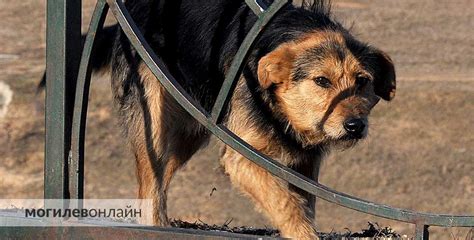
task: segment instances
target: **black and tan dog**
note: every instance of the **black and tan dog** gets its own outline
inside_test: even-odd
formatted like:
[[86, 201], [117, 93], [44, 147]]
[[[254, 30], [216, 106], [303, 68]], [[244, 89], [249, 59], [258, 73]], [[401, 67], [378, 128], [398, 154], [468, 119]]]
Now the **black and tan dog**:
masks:
[[[392, 100], [395, 92], [395, 71], [391, 60], [385, 53], [356, 39], [329, 15], [329, 6], [319, 1], [298, 7], [291, 5], [284, 7], [270, 23], [256, 43], [233, 96], [225, 120], [226, 126], [256, 149], [307, 176], [317, 181], [321, 159], [333, 146], [350, 147], [368, 134], [368, 115], [379, 99]], [[167, 190], [173, 174], [189, 160], [194, 153], [208, 142], [210, 133], [182, 109], [163, 88], [139, 57], [117, 25], [106, 28], [99, 40], [99, 45], [93, 63], [95, 69], [110, 67], [112, 75], [112, 87], [116, 104], [126, 133], [136, 158], [139, 186], [139, 198], [153, 199], [154, 205], [153, 217], [156, 225], [167, 225], [166, 200]], [[241, 42], [257, 18], [242, 0], [127, 0], [126, 5], [150, 44], [183, 87], [207, 110], [211, 109], [229, 66]], [[222, 153], [221, 162], [233, 184], [241, 189], [285, 236], [300, 239], [317, 239], [312, 217], [314, 212], [314, 197], [285, 183], [251, 162], [230, 148], [226, 146]]]

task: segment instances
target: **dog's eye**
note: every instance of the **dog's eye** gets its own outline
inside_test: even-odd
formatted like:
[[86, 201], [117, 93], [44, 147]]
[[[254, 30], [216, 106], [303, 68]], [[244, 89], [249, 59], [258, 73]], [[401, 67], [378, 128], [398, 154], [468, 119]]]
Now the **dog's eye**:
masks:
[[314, 79], [315, 83], [320, 86], [324, 88], [327, 88], [331, 87], [331, 83], [330, 80], [325, 77], [318, 77]]
[[356, 84], [358, 88], [362, 88], [363, 87], [370, 81], [369, 78], [368, 78], [364, 76], [360, 76], [356, 77]]

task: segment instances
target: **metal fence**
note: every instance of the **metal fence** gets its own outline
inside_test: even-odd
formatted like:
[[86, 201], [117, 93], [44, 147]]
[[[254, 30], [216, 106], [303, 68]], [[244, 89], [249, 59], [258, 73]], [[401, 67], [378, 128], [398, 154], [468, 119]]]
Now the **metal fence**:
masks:
[[[463, 216], [422, 213], [371, 202], [338, 192], [305, 177], [257, 151], [233, 133], [222, 124], [222, 116], [242, 71], [242, 67], [253, 44], [270, 20], [287, 4], [291, 4], [291, 0], [276, 0], [269, 6], [264, 6], [259, 0], [245, 0], [247, 4], [259, 18], [245, 38], [236, 55], [221, 88], [212, 112], [205, 111], [179, 84], [169, 72], [158, 56], [153, 52], [131, 17], [122, 0], [98, 0], [94, 12], [83, 48], [81, 46], [81, 0], [47, 0], [47, 54], [46, 119], [45, 182], [44, 199], [61, 198], [80, 199], [84, 197], [84, 141], [91, 71], [89, 65], [90, 58], [96, 36], [100, 34], [109, 9], [144, 62], [174, 99], [193, 117], [221, 140], [247, 158], [276, 176], [322, 199], [338, 205], [368, 214], [388, 219], [415, 224], [415, 240], [425, 240], [429, 238], [428, 226], [455, 227], [474, 227], [474, 216]], [[128, 229], [113, 230], [84, 231], [85, 236], [99, 236], [101, 232], [128, 231], [136, 236], [147, 236], [160, 233], [143, 232], [144, 230], [128, 228]], [[70, 229], [69, 232], [81, 232], [77, 229]], [[55, 233], [62, 234], [69, 231], [63, 230]], [[185, 232], [189, 238], [193, 233]]]

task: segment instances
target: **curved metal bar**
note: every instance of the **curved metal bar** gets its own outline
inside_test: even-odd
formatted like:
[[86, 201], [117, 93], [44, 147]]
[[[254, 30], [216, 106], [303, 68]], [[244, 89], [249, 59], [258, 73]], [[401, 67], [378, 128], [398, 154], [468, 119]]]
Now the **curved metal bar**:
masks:
[[264, 4], [261, 0], [245, 0], [246, 3], [249, 7], [254, 13], [254, 14], [258, 16], [263, 13], [264, 13], [268, 6]]
[[114, 15], [132, 44], [152, 72], [164, 87], [185, 110], [210, 131], [228, 145], [250, 160], [257, 164], [278, 177], [318, 197], [330, 202], [358, 211], [376, 216], [394, 220], [416, 224], [451, 227], [469, 227], [474, 225], [474, 216], [466, 216], [444, 215], [425, 213], [420, 213], [408, 210], [390, 207], [385, 205], [374, 203], [347, 195], [333, 190], [309, 179], [266, 156], [260, 153], [221, 124], [217, 125], [213, 122], [208, 113], [188, 94], [183, 89], [172, 76], [166, 68], [164, 64], [152, 50], [137, 27], [124, 5], [120, 0], [107, 0]]
[[90, 59], [96, 38], [103, 26], [108, 10], [108, 6], [105, 0], [98, 0], [92, 17], [87, 35], [84, 44], [78, 75], [74, 107], [72, 128], [71, 149], [71, 156], [69, 168], [70, 176], [75, 176], [69, 179], [69, 185], [70, 197], [74, 199], [82, 199], [84, 195], [83, 191], [84, 177], [84, 152], [85, 134], [89, 92], [91, 72]]
[[[258, 19], [244, 39], [235, 56], [230, 67], [214, 104], [211, 114], [211, 116], [215, 123], [220, 123], [224, 111], [231, 97], [242, 71], [244, 63], [248, 56], [250, 50], [253, 46], [255, 41], [260, 35], [263, 29], [279, 10], [289, 2], [284, 0], [283, 0], [281, 1], [276, 1], [264, 12], [258, 13], [259, 18]], [[250, 6], [260, 9], [264, 9], [254, 0], [246, 0], [246, 3]]]

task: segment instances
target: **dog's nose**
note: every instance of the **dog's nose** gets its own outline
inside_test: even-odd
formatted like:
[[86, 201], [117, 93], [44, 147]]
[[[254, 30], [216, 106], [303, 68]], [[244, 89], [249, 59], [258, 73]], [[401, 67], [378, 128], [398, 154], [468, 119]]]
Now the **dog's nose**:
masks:
[[344, 122], [344, 127], [347, 132], [351, 135], [358, 138], [362, 137], [362, 133], [364, 132], [366, 125], [362, 119], [358, 118], [352, 118]]

